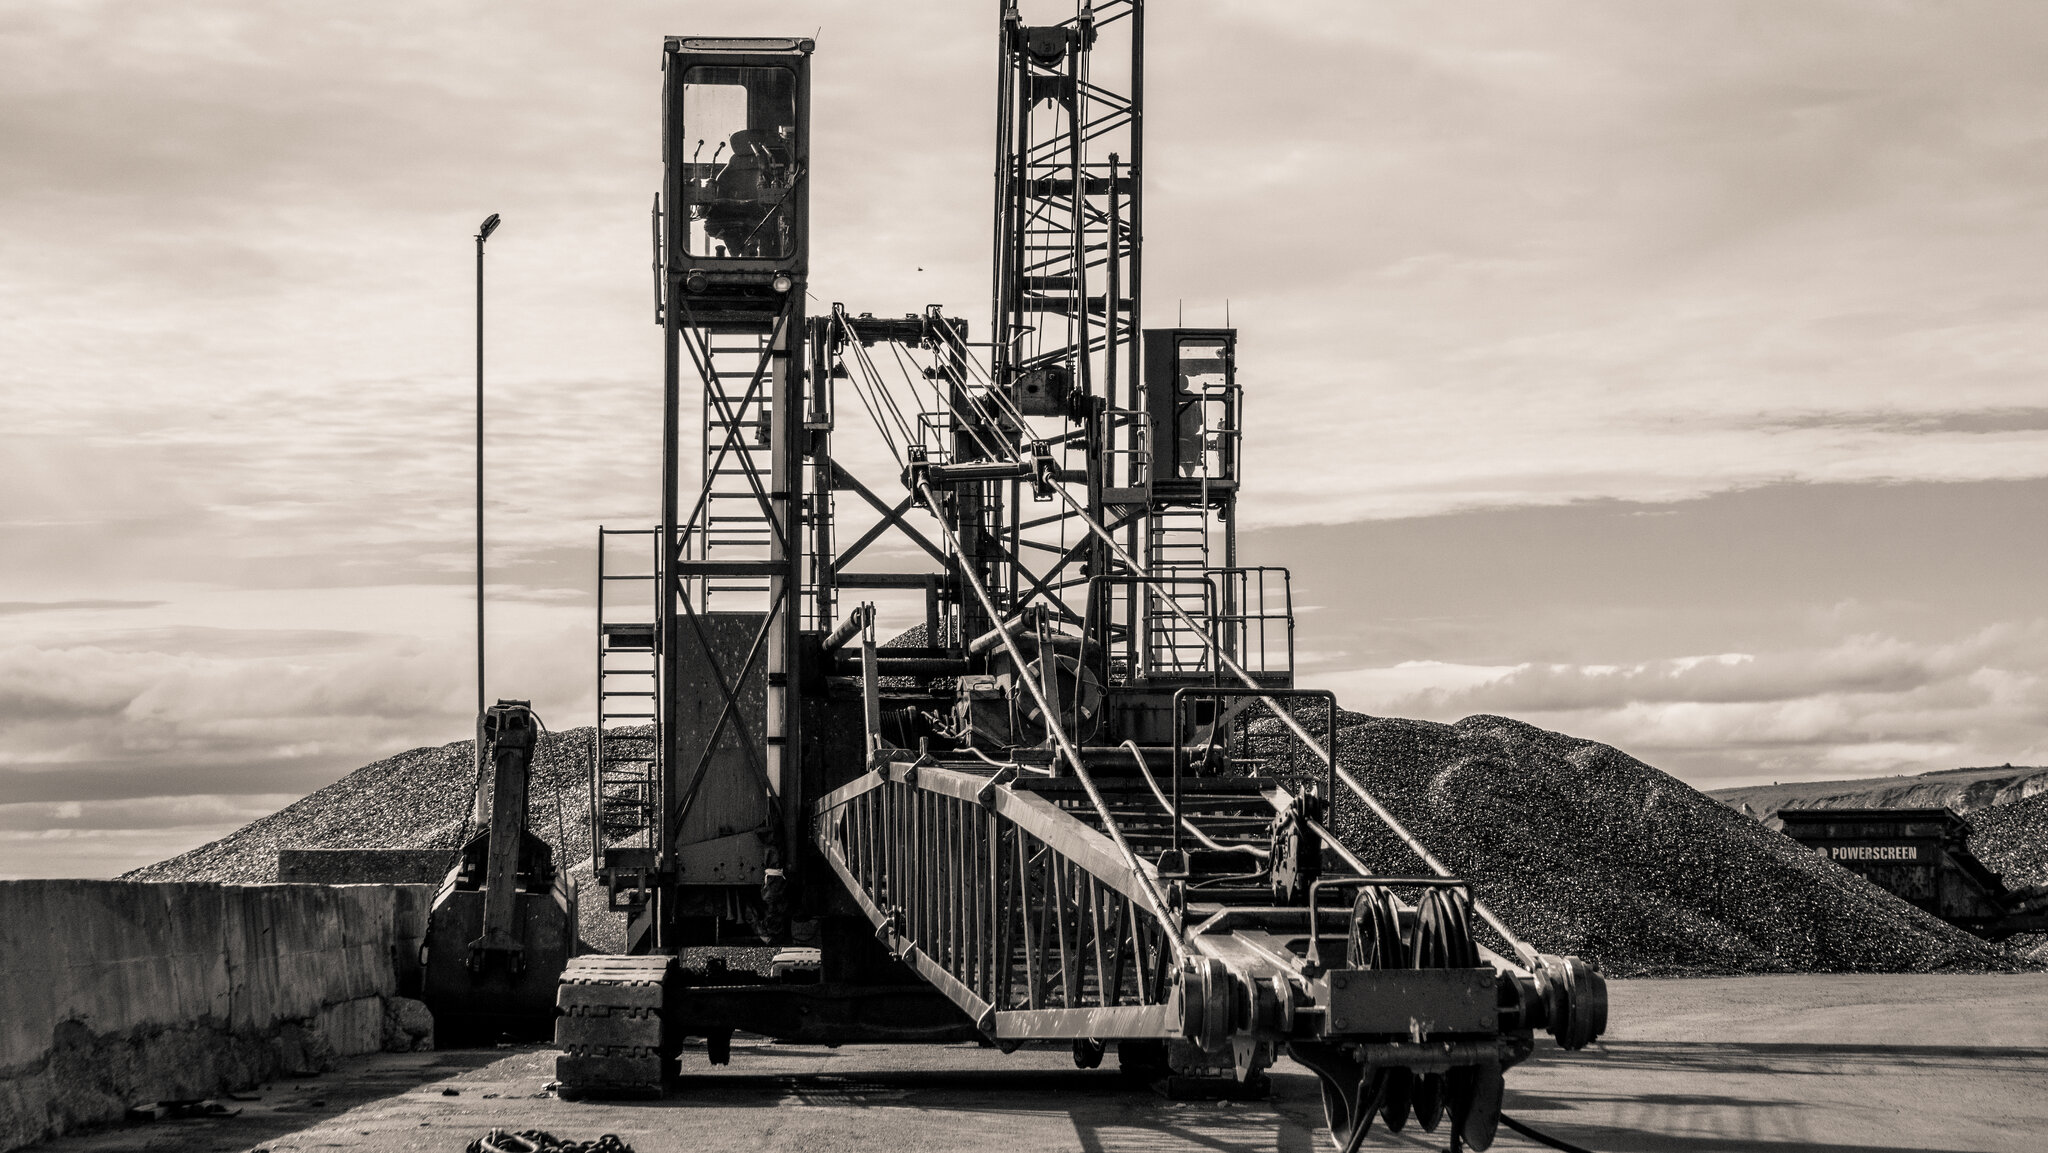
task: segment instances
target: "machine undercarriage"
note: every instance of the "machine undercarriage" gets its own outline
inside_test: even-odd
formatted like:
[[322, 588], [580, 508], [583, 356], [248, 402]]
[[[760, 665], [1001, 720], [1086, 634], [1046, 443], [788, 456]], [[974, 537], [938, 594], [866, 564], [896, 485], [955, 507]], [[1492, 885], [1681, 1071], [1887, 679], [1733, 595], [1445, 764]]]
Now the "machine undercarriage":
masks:
[[[1605, 989], [1588, 965], [1526, 946], [1341, 766], [1334, 699], [1293, 687], [1294, 622], [1285, 570], [1240, 564], [1235, 544], [1243, 427], [1234, 329], [1142, 329], [1143, 2], [1084, 3], [1070, 19], [1033, 26], [1012, 5], [1001, 10], [993, 306], [987, 341], [938, 306], [898, 319], [807, 307], [810, 41], [676, 37], [665, 44], [665, 184], [654, 213], [656, 311], [667, 345], [662, 523], [656, 529], [600, 530], [599, 720], [590, 816], [600, 879], [629, 924], [629, 955], [575, 958], [561, 981], [557, 1029], [564, 1093], [660, 1093], [690, 1036], [722, 1063], [734, 1030], [794, 1041], [1068, 1046], [1084, 1068], [1106, 1055], [1176, 1092], [1253, 1093], [1283, 1051], [1319, 1075], [1334, 1139], [1356, 1149], [1375, 1118], [1450, 1130], [1477, 1150], [1493, 1139], [1505, 1070], [1530, 1054], [1537, 1031], [1577, 1048], [1604, 1029]], [[1325, 771], [1313, 785], [1275, 776], [1231, 750], [1251, 721], [1289, 731]], [[1332, 834], [1342, 818], [1384, 821], [1415, 854], [1398, 873], [1375, 870]], [[767, 976], [678, 966], [683, 949], [742, 943], [787, 948], [785, 971]]]

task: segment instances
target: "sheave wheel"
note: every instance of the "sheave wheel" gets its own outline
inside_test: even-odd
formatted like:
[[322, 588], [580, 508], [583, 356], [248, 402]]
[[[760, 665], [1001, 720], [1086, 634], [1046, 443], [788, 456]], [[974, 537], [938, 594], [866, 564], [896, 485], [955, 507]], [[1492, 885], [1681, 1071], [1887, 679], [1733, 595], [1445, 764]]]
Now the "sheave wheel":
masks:
[[[1417, 1120], [1425, 1131], [1434, 1132], [1448, 1112], [1456, 1136], [1477, 1152], [1489, 1148], [1497, 1130], [1503, 1086], [1502, 1071], [1497, 1063], [1456, 1067], [1444, 1073], [1423, 1074], [1418, 1078], [1413, 1098]], [[1430, 889], [1418, 904], [1416, 932], [1409, 956], [1412, 968], [1476, 968], [1481, 965], [1472, 931], [1470, 900], [1461, 889]]]

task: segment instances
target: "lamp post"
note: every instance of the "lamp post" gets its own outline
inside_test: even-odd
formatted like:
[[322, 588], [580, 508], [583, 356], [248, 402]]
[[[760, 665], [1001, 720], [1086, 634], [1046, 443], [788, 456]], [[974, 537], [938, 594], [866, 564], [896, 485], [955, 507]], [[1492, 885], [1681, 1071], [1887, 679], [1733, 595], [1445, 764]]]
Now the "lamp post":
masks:
[[484, 756], [482, 727], [486, 709], [485, 666], [484, 549], [484, 261], [485, 242], [500, 224], [500, 215], [493, 213], [483, 221], [475, 237], [476, 249], [476, 585], [477, 706], [476, 713], [477, 736], [476, 753], [479, 770]]

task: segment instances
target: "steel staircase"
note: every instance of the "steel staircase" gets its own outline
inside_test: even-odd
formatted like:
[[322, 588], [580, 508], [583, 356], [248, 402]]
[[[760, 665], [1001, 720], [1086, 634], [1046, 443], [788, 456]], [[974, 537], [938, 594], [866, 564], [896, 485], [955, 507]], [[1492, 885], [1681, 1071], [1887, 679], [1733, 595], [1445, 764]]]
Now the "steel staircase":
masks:
[[[707, 365], [703, 420], [703, 503], [689, 523], [682, 548], [685, 559], [695, 561], [768, 561], [771, 557], [773, 526], [761, 496], [769, 490], [773, 452], [769, 425], [773, 370], [764, 358], [768, 338], [726, 337], [706, 345]], [[761, 577], [704, 576], [690, 579], [690, 593], [698, 611], [753, 611], [764, 606], [769, 584]]]
[[1145, 592], [1145, 658], [1147, 675], [1191, 674], [1212, 672], [1214, 664], [1202, 629], [1191, 627], [1170, 606], [1176, 605], [1193, 619], [1206, 625], [1214, 611], [1214, 592], [1207, 578], [1210, 567], [1209, 534], [1210, 519], [1203, 506], [1162, 505], [1153, 507], [1147, 519], [1147, 567], [1164, 588]]
[[654, 831], [658, 826], [660, 791], [658, 709], [660, 673], [656, 616], [659, 581], [660, 532], [655, 529], [599, 529], [599, 547], [597, 680], [598, 718], [593, 739], [593, 858], [601, 862], [606, 848], [654, 848]]

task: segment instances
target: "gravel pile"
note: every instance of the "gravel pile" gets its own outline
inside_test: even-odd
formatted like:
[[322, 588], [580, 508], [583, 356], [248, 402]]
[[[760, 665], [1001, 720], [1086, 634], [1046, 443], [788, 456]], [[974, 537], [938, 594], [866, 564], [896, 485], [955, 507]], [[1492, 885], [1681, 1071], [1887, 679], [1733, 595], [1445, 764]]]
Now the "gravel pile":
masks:
[[[1450, 725], [1340, 713], [1339, 742], [1343, 763], [1519, 933], [1545, 952], [1584, 955], [1612, 976], [1852, 971], [1974, 971], [2020, 967], [2020, 957], [1928, 916], [1762, 825], [1609, 746], [1557, 734], [1506, 718], [1477, 715]], [[474, 784], [470, 741], [405, 752], [369, 766], [220, 840], [126, 875], [132, 880], [274, 882], [278, 848], [454, 847], [465, 829]], [[543, 736], [535, 764], [532, 821], [583, 889], [583, 938], [600, 952], [623, 949], [623, 918], [606, 911], [590, 874], [586, 802], [591, 729]], [[1974, 814], [1974, 850], [2016, 886], [2048, 881], [2048, 794]], [[1346, 799], [1338, 832], [1377, 871], [1413, 873], [1419, 862], [1354, 800]], [[1274, 719], [1248, 724], [1248, 753], [1268, 759], [1266, 773], [1292, 779], [1320, 779], [1320, 771]], [[1318, 731], [1318, 710], [1304, 709], [1303, 722]]]
[[[2026, 799], [2003, 804], [1970, 814], [1971, 832], [1968, 843], [1972, 854], [1999, 875], [2009, 889], [2018, 890], [2048, 883], [2048, 794], [2039, 794]], [[2048, 933], [2017, 934], [2003, 943], [2012, 951], [2035, 962], [2048, 964]]]
[[[1612, 976], [1669, 976], [1783, 972], [2000, 970], [2025, 965], [2018, 956], [1938, 920], [1681, 782], [1610, 747], [1495, 716], [1473, 716], [1450, 725], [1340, 713], [1339, 758], [1358, 779], [1519, 934], [1544, 952], [1586, 956]], [[1422, 866], [1346, 789], [1337, 832], [1375, 870], [1410, 875]], [[1321, 771], [1277, 721], [1268, 717], [1250, 723], [1250, 755], [1268, 757], [1266, 773], [1294, 779], [1321, 779]], [[1320, 735], [1320, 709], [1301, 705], [1302, 721]]]
[[2004, 881], [2008, 888], [2016, 890], [2048, 883], [2048, 792], [1977, 811], [1968, 817], [1971, 828], [1968, 845], [1973, 854]]
[[[2048, 793], [1970, 813], [1970, 853], [1996, 873], [2008, 889], [2027, 889], [2033, 885], [2048, 885]], [[2048, 965], [2048, 934], [2035, 933], [2008, 937], [2004, 947], [2041, 965]]]
[[[123, 875], [123, 880], [273, 883], [277, 878], [277, 852], [284, 848], [447, 848], [452, 853], [472, 829], [469, 817], [476, 784], [473, 740], [416, 749], [362, 767], [341, 780], [209, 844]], [[580, 935], [599, 951], [623, 950], [623, 916], [605, 910], [589, 864], [588, 788], [592, 730], [587, 727], [539, 736], [530, 783], [529, 822], [532, 831], [554, 846], [557, 865], [566, 867], [582, 893]]]

